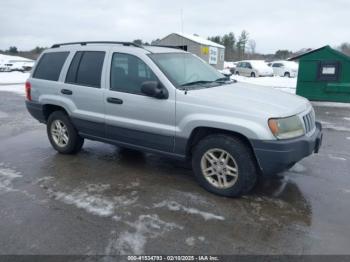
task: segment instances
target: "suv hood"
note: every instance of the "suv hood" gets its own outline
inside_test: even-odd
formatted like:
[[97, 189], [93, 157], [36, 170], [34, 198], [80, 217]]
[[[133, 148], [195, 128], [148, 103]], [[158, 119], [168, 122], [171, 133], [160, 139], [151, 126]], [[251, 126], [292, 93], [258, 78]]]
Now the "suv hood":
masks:
[[188, 91], [187, 95], [182, 96], [182, 98], [178, 97], [183, 102], [194, 103], [201, 106], [215, 107], [216, 110], [237, 111], [270, 117], [285, 117], [301, 113], [310, 107], [310, 102], [304, 98], [296, 95], [273, 89], [272, 87], [266, 87], [243, 83], [236, 83], [225, 85]]

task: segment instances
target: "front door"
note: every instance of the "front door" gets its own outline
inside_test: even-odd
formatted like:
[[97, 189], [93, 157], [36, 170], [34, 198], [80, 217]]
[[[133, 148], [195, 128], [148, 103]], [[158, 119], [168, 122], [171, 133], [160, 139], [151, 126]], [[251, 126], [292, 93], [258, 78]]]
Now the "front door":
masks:
[[169, 92], [169, 99], [158, 99], [146, 96], [141, 93], [141, 86], [144, 81], [159, 81], [158, 78], [146, 63], [139, 57], [129, 54], [116, 52], [112, 54], [110, 71], [109, 84], [105, 96], [106, 124], [106, 134], [107, 138], [123, 144], [144, 148], [167, 152], [173, 152], [174, 148], [175, 130], [175, 92]]

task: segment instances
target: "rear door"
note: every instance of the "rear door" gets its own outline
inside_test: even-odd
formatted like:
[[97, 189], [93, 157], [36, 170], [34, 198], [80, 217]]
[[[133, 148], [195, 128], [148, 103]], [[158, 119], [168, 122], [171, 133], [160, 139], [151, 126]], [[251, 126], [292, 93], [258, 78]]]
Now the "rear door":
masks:
[[[146, 96], [141, 93], [141, 86], [144, 81], [160, 81], [154, 70], [161, 76], [160, 70], [156, 67], [146, 55], [134, 55], [134, 54], [114, 52], [111, 56], [109, 84], [107, 86], [105, 101], [106, 109], [106, 134], [109, 139], [132, 146], [146, 148], [166, 152], [173, 152], [174, 148], [175, 130], [175, 91], [169, 90], [169, 99], [158, 99]], [[149, 61], [148, 65], [145, 61]]]
[[73, 51], [71, 63], [67, 69], [67, 73], [65, 79], [65, 84], [60, 90], [63, 101], [69, 105], [72, 113], [71, 117], [75, 125], [78, 129], [80, 133], [87, 135], [101, 137], [105, 136], [104, 126], [105, 122], [105, 117], [103, 97], [104, 93], [104, 88], [101, 88], [105, 85], [104, 78], [104, 74], [106, 51], [96, 50], [92, 50]]

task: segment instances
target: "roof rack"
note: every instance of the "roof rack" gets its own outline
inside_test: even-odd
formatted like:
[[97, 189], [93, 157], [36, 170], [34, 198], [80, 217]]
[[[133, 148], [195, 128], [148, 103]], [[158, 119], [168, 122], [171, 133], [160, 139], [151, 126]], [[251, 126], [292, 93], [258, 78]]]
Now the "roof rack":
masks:
[[79, 45], [84, 46], [88, 44], [118, 44], [126, 46], [131, 46], [138, 47], [142, 48], [143, 47], [139, 45], [132, 42], [128, 42], [110, 41], [86, 41], [84, 42], [71, 42], [55, 44], [50, 47], [53, 48], [57, 48], [61, 46], [70, 45]]

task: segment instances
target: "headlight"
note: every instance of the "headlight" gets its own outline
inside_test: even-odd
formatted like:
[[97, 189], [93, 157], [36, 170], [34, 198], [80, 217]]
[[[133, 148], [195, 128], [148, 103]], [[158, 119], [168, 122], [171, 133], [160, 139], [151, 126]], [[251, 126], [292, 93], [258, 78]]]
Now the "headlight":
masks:
[[304, 130], [303, 125], [301, 119], [297, 116], [290, 116], [292, 117], [282, 118], [275, 118], [269, 119], [268, 124], [270, 129], [274, 136], [278, 138], [279, 139], [287, 139], [296, 137], [301, 136], [304, 134]]

